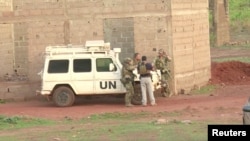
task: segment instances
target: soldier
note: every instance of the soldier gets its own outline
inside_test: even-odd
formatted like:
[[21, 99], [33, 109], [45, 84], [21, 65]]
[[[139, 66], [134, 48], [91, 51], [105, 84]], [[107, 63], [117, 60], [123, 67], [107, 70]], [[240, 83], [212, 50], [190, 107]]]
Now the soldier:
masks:
[[[141, 61], [141, 57], [140, 53], [135, 53], [133, 57], [133, 65], [138, 66], [139, 65]], [[132, 83], [134, 87], [134, 90], [136, 86], [134, 85], [136, 85], [133, 79], [133, 83]], [[137, 93], [136, 92], [136, 94], [137, 94]]]
[[133, 95], [134, 95], [134, 90], [133, 83], [132, 85], [135, 75], [134, 73], [133, 75], [133, 71], [136, 67], [137, 69], [137, 65], [133, 65], [133, 60], [130, 58], [126, 58], [123, 63], [123, 66], [121, 71], [122, 75], [121, 81], [126, 89], [127, 91], [125, 97], [125, 105], [126, 107], [130, 107], [134, 105], [131, 103]]
[[152, 64], [147, 62], [147, 58], [146, 56], [142, 56], [142, 61], [138, 68], [140, 76], [140, 82], [142, 94], [142, 106], [147, 106], [147, 92], [150, 100], [150, 104], [151, 106], [155, 106], [156, 105], [155, 100], [154, 94], [153, 91], [153, 86], [151, 76], [151, 72], [153, 69], [153, 68]]
[[164, 97], [168, 97], [166, 96], [170, 97], [171, 95], [170, 89], [169, 86], [168, 81], [170, 77], [170, 71], [169, 73], [168, 63], [172, 60], [170, 56], [166, 54], [166, 52], [162, 49], [160, 49], [158, 53], [158, 55], [155, 60], [154, 63], [155, 68], [159, 70], [160, 70], [161, 74], [161, 78], [162, 96]]
[[134, 54], [133, 63], [134, 65], [138, 65], [141, 61], [141, 57], [140, 53], [136, 53]]

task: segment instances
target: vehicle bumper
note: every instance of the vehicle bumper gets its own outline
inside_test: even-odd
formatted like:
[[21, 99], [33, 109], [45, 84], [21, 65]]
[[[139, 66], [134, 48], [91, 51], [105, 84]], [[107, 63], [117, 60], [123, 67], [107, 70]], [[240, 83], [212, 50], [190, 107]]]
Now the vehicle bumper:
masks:
[[36, 95], [50, 95], [51, 91], [44, 91], [36, 90]]

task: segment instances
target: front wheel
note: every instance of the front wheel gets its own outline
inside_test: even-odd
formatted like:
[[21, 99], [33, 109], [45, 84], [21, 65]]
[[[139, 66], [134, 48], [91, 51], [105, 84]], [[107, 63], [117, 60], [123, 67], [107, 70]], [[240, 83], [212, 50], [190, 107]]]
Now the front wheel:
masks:
[[61, 107], [65, 107], [72, 106], [75, 100], [75, 97], [74, 92], [68, 87], [62, 86], [60, 87], [59, 87], [54, 91], [53, 96], [53, 101], [57, 106]]

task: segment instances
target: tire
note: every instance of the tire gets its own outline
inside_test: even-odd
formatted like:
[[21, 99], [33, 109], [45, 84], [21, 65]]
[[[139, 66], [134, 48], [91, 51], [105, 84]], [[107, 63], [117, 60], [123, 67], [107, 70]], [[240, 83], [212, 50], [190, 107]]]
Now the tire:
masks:
[[246, 125], [250, 125], [250, 112], [244, 112], [243, 115], [243, 124]]
[[137, 105], [141, 105], [142, 103], [142, 97], [140, 83], [135, 83], [134, 86], [134, 93], [135, 93], [132, 98], [132, 104]]
[[59, 87], [54, 91], [53, 96], [53, 102], [54, 102], [56, 106], [63, 107], [67, 107], [72, 106], [75, 100], [75, 95], [73, 91], [68, 87], [64, 86], [60, 86], [62, 87]]

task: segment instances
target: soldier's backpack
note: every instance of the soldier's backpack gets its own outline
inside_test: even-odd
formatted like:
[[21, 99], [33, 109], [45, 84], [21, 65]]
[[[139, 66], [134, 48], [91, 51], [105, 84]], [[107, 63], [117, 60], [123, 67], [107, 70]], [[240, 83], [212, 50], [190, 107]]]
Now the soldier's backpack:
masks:
[[146, 68], [146, 64], [144, 63], [140, 63], [138, 66], [138, 73], [141, 74], [147, 74], [148, 72]]

